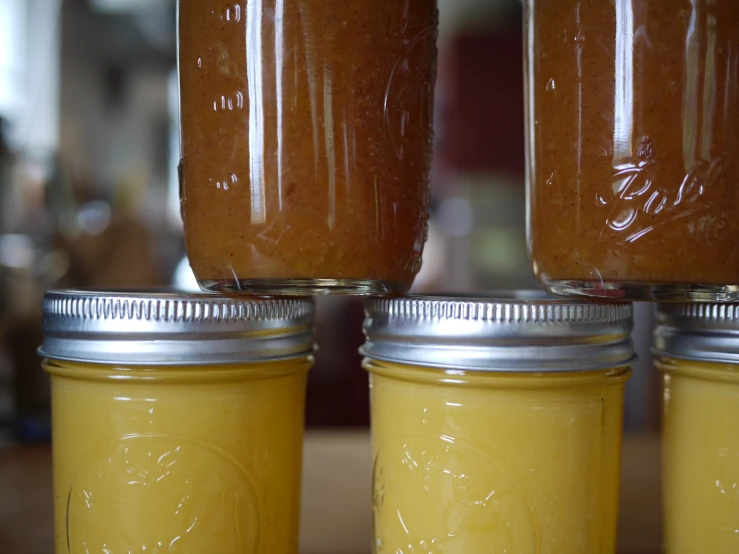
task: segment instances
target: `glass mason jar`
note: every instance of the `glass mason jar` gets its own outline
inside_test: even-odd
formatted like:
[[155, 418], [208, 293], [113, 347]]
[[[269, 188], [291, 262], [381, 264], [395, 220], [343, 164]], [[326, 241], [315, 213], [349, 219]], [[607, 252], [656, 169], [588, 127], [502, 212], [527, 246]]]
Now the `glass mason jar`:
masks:
[[40, 352], [52, 380], [52, 426], [56, 552], [173, 552], [235, 554], [258, 552], [297, 553], [306, 376], [312, 361], [312, 303], [308, 300], [236, 300], [209, 296], [65, 291], [47, 293], [44, 303], [45, 340]]
[[204, 289], [286, 295], [336, 293], [365, 294], [404, 293], [420, 268], [427, 228], [432, 132], [433, 95], [436, 69], [437, 8], [435, 0], [398, 0], [390, 2], [344, 2], [320, 0], [291, 0], [236, 2], [221, 0], [190, 0], [178, 2], [178, 56], [181, 114], [181, 199], [188, 257], [196, 277]]
[[373, 467], [373, 552], [442, 551], [446, 554], [494, 552], [566, 552], [570, 554], [607, 554], [615, 552], [624, 388], [634, 357], [631, 340], [632, 316], [631, 304], [593, 304], [575, 301], [474, 299], [413, 297], [391, 300], [369, 300], [365, 324], [364, 367], [370, 372]]
[[671, 554], [739, 552], [739, 385], [739, 304], [666, 304], [660, 306], [653, 344], [657, 368], [662, 372], [663, 394], [662, 455], [665, 553]]
[[739, 136], [735, 123], [739, 118], [739, 81], [736, 53], [739, 48], [739, 3], [735, 0], [621, 0], [605, 2], [581, 2], [577, 0], [525, 0], [525, 70], [527, 99], [529, 246], [534, 271], [543, 285], [553, 293], [640, 299], [691, 300], [707, 301], [739, 298]]

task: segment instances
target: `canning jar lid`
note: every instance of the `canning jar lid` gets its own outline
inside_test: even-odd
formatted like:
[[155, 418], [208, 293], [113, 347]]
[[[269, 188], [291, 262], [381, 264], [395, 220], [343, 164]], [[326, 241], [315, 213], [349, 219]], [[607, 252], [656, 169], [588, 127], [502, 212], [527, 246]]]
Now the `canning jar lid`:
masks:
[[112, 292], [85, 290], [65, 290], [46, 292], [43, 304], [44, 343], [39, 350], [40, 355], [50, 359], [86, 363], [140, 365], [191, 365], [224, 364], [292, 359], [309, 355], [313, 350], [313, 304], [311, 299], [302, 298], [284, 299], [227, 297], [211, 294], [195, 294], [171, 292]]
[[364, 326], [366, 341], [360, 351], [367, 358], [402, 364], [450, 369], [529, 372], [597, 370], [631, 365], [636, 360], [630, 334], [633, 327], [631, 303], [599, 302], [576, 299], [571, 300], [536, 298], [520, 293], [507, 298], [485, 298], [418, 296], [393, 299], [372, 299], [367, 302]]
[[654, 354], [691, 360], [724, 363], [739, 363], [739, 303], [660, 303], [657, 309], [657, 325], [654, 332], [652, 350]]

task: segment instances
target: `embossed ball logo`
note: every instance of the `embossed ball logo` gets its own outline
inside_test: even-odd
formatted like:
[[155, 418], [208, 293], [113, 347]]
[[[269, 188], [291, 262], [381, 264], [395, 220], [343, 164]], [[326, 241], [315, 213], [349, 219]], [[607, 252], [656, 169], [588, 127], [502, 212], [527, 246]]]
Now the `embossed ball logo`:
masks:
[[607, 211], [605, 218], [606, 225], [600, 230], [598, 239], [602, 241], [615, 239], [624, 244], [634, 243], [658, 229], [664, 229], [676, 235], [701, 235], [709, 245], [724, 239], [730, 224], [726, 215], [715, 216], [717, 211], [711, 199], [719, 191], [727, 189], [727, 160], [720, 156], [709, 161], [703, 160], [696, 161], [679, 182], [666, 182], [658, 175], [659, 163], [655, 158], [655, 146], [649, 137], [642, 137], [637, 147], [636, 156], [622, 160], [613, 174], [599, 184], [596, 194], [596, 205]]
[[489, 456], [468, 445], [436, 436], [421, 436], [396, 439], [381, 446], [375, 460], [373, 482], [374, 543], [376, 552], [392, 554], [399, 552], [513, 552], [525, 554], [538, 552], [539, 544], [537, 519], [524, 493], [515, 481]]
[[109, 552], [114, 553], [145, 552], [153, 554], [168, 553], [212, 552], [216, 550], [221, 554], [243, 554], [256, 552], [258, 544], [259, 518], [255, 492], [246, 471], [229, 455], [216, 447], [189, 439], [164, 435], [137, 435], [124, 438], [91, 454], [77, 471], [70, 490], [67, 511], [67, 539], [70, 552]]

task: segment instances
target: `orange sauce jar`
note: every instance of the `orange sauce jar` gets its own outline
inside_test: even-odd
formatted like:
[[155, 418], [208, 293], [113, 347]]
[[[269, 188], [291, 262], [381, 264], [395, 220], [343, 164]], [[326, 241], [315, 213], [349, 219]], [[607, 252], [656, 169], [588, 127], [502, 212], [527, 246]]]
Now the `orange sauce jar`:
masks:
[[613, 2], [581, 2], [577, 0], [525, 0], [525, 4], [529, 213], [528, 229], [530, 253], [537, 278], [552, 292], [624, 298], [712, 300], [739, 296], [739, 218], [739, 137], [735, 123], [739, 118], [739, 75], [736, 56], [739, 49], [739, 3], [734, 0], [628, 0]]
[[291, 294], [354, 293], [405, 293], [419, 269], [427, 230], [432, 132], [433, 93], [436, 68], [437, 10], [435, 0], [398, 0], [387, 2], [292, 0], [236, 2], [221, 0], [191, 0], [179, 2], [178, 56], [181, 112], [181, 197], [188, 257], [201, 287], [212, 290]]

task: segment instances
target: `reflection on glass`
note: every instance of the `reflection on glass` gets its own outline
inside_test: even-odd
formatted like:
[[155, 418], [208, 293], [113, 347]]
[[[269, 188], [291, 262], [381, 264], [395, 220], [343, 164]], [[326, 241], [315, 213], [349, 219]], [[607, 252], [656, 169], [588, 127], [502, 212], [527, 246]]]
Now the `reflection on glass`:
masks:
[[385, 293], [406, 291], [419, 269], [426, 236], [436, 52], [437, 11], [434, 0], [405, 0], [380, 4], [303, 0], [251, 1], [243, 5], [224, 1], [190, 0], [179, 4], [179, 62], [182, 129], [181, 192], [188, 255], [199, 284], [209, 289], [282, 293], [331, 292]]
[[698, 0], [688, 3], [665, 0], [625, 0], [605, 5], [578, 1], [527, 0], [526, 13], [527, 91], [529, 157], [530, 253], [537, 276], [552, 292], [641, 298], [650, 297], [726, 298], [739, 295], [739, 220], [734, 216], [739, 206], [739, 136], [733, 123], [739, 119], [739, 4], [733, 0]]

